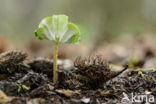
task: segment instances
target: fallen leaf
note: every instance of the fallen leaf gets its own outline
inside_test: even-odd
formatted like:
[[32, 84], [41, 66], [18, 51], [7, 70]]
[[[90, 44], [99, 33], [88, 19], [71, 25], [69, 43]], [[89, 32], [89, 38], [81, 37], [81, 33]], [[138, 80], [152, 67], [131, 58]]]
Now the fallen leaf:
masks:
[[45, 99], [39, 98], [34, 98], [36, 99], [31, 99], [26, 103], [29, 104], [40, 104], [45, 103]]
[[0, 90], [0, 103], [5, 103], [9, 102], [13, 100], [13, 97], [8, 97], [4, 92]]
[[86, 104], [88, 104], [90, 102], [90, 98], [85, 98], [85, 97], [81, 99], [82, 102]]
[[56, 90], [57, 93], [65, 95], [67, 97], [72, 98], [74, 94], [79, 94], [80, 96], [80, 90], [74, 90], [76, 91], [68, 90]]

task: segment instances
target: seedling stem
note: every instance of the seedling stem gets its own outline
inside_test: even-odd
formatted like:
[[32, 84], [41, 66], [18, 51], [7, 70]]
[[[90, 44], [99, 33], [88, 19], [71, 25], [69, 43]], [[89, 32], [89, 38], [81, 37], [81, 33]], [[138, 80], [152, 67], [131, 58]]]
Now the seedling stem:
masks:
[[55, 84], [58, 80], [57, 66], [58, 52], [58, 41], [56, 39], [55, 44], [54, 50], [53, 61], [53, 81]]

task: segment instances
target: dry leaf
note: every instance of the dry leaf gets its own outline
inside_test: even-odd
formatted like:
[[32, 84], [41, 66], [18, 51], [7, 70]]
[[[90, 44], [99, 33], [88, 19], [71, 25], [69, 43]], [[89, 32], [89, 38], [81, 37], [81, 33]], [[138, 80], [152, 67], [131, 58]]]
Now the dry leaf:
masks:
[[84, 104], [88, 104], [90, 102], [90, 98], [84, 98], [86, 97], [82, 98], [81, 100]]
[[0, 90], [0, 103], [5, 103], [9, 102], [13, 100], [13, 97], [8, 97], [4, 92]]
[[80, 90], [74, 90], [76, 91], [68, 90], [56, 90], [57, 93], [65, 95], [67, 97], [72, 98], [74, 94], [79, 94], [80, 96]]
[[31, 99], [26, 103], [29, 104], [40, 104], [45, 103], [45, 99], [39, 98], [34, 98], [36, 99]]

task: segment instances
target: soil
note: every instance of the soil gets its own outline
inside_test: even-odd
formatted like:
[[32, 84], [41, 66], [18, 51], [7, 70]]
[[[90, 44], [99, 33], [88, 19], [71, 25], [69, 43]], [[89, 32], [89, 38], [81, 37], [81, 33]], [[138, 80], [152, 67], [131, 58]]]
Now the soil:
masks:
[[[111, 69], [108, 62], [104, 60], [101, 56], [97, 56], [85, 58], [79, 57], [74, 61], [74, 67], [70, 69], [64, 69], [60, 65], [58, 70], [59, 78], [58, 83], [53, 83], [52, 79], [53, 77], [53, 62], [49, 59], [44, 58], [40, 58], [32, 59], [31, 61], [27, 60], [28, 55], [26, 53], [19, 51], [9, 51], [1, 54], [0, 57], [0, 104], [132, 104], [131, 100], [127, 100], [122, 103], [122, 99], [127, 95], [131, 99], [131, 95], [132, 93], [136, 94], [145, 95], [149, 96], [152, 95], [156, 98], [156, 71], [150, 70], [146, 71], [138, 70], [130, 70], [126, 64], [125, 64], [124, 68], [120, 71], [115, 71]], [[145, 100], [141, 103], [136, 104], [147, 104]]]

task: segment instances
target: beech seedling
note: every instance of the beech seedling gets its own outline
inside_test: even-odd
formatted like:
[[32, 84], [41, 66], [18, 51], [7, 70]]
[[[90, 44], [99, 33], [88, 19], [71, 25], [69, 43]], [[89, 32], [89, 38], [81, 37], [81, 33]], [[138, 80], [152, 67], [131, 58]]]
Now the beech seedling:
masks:
[[58, 51], [58, 47], [59, 43], [64, 43], [79, 44], [80, 40], [80, 31], [78, 27], [74, 24], [70, 22], [68, 22], [68, 16], [64, 15], [52, 15], [54, 16], [47, 17], [42, 20], [41, 21], [39, 25], [37, 30], [35, 31], [35, 35], [38, 39], [42, 40], [44, 39], [53, 41], [55, 44], [54, 48], [53, 61], [53, 82], [56, 83], [58, 79], [57, 67]]

